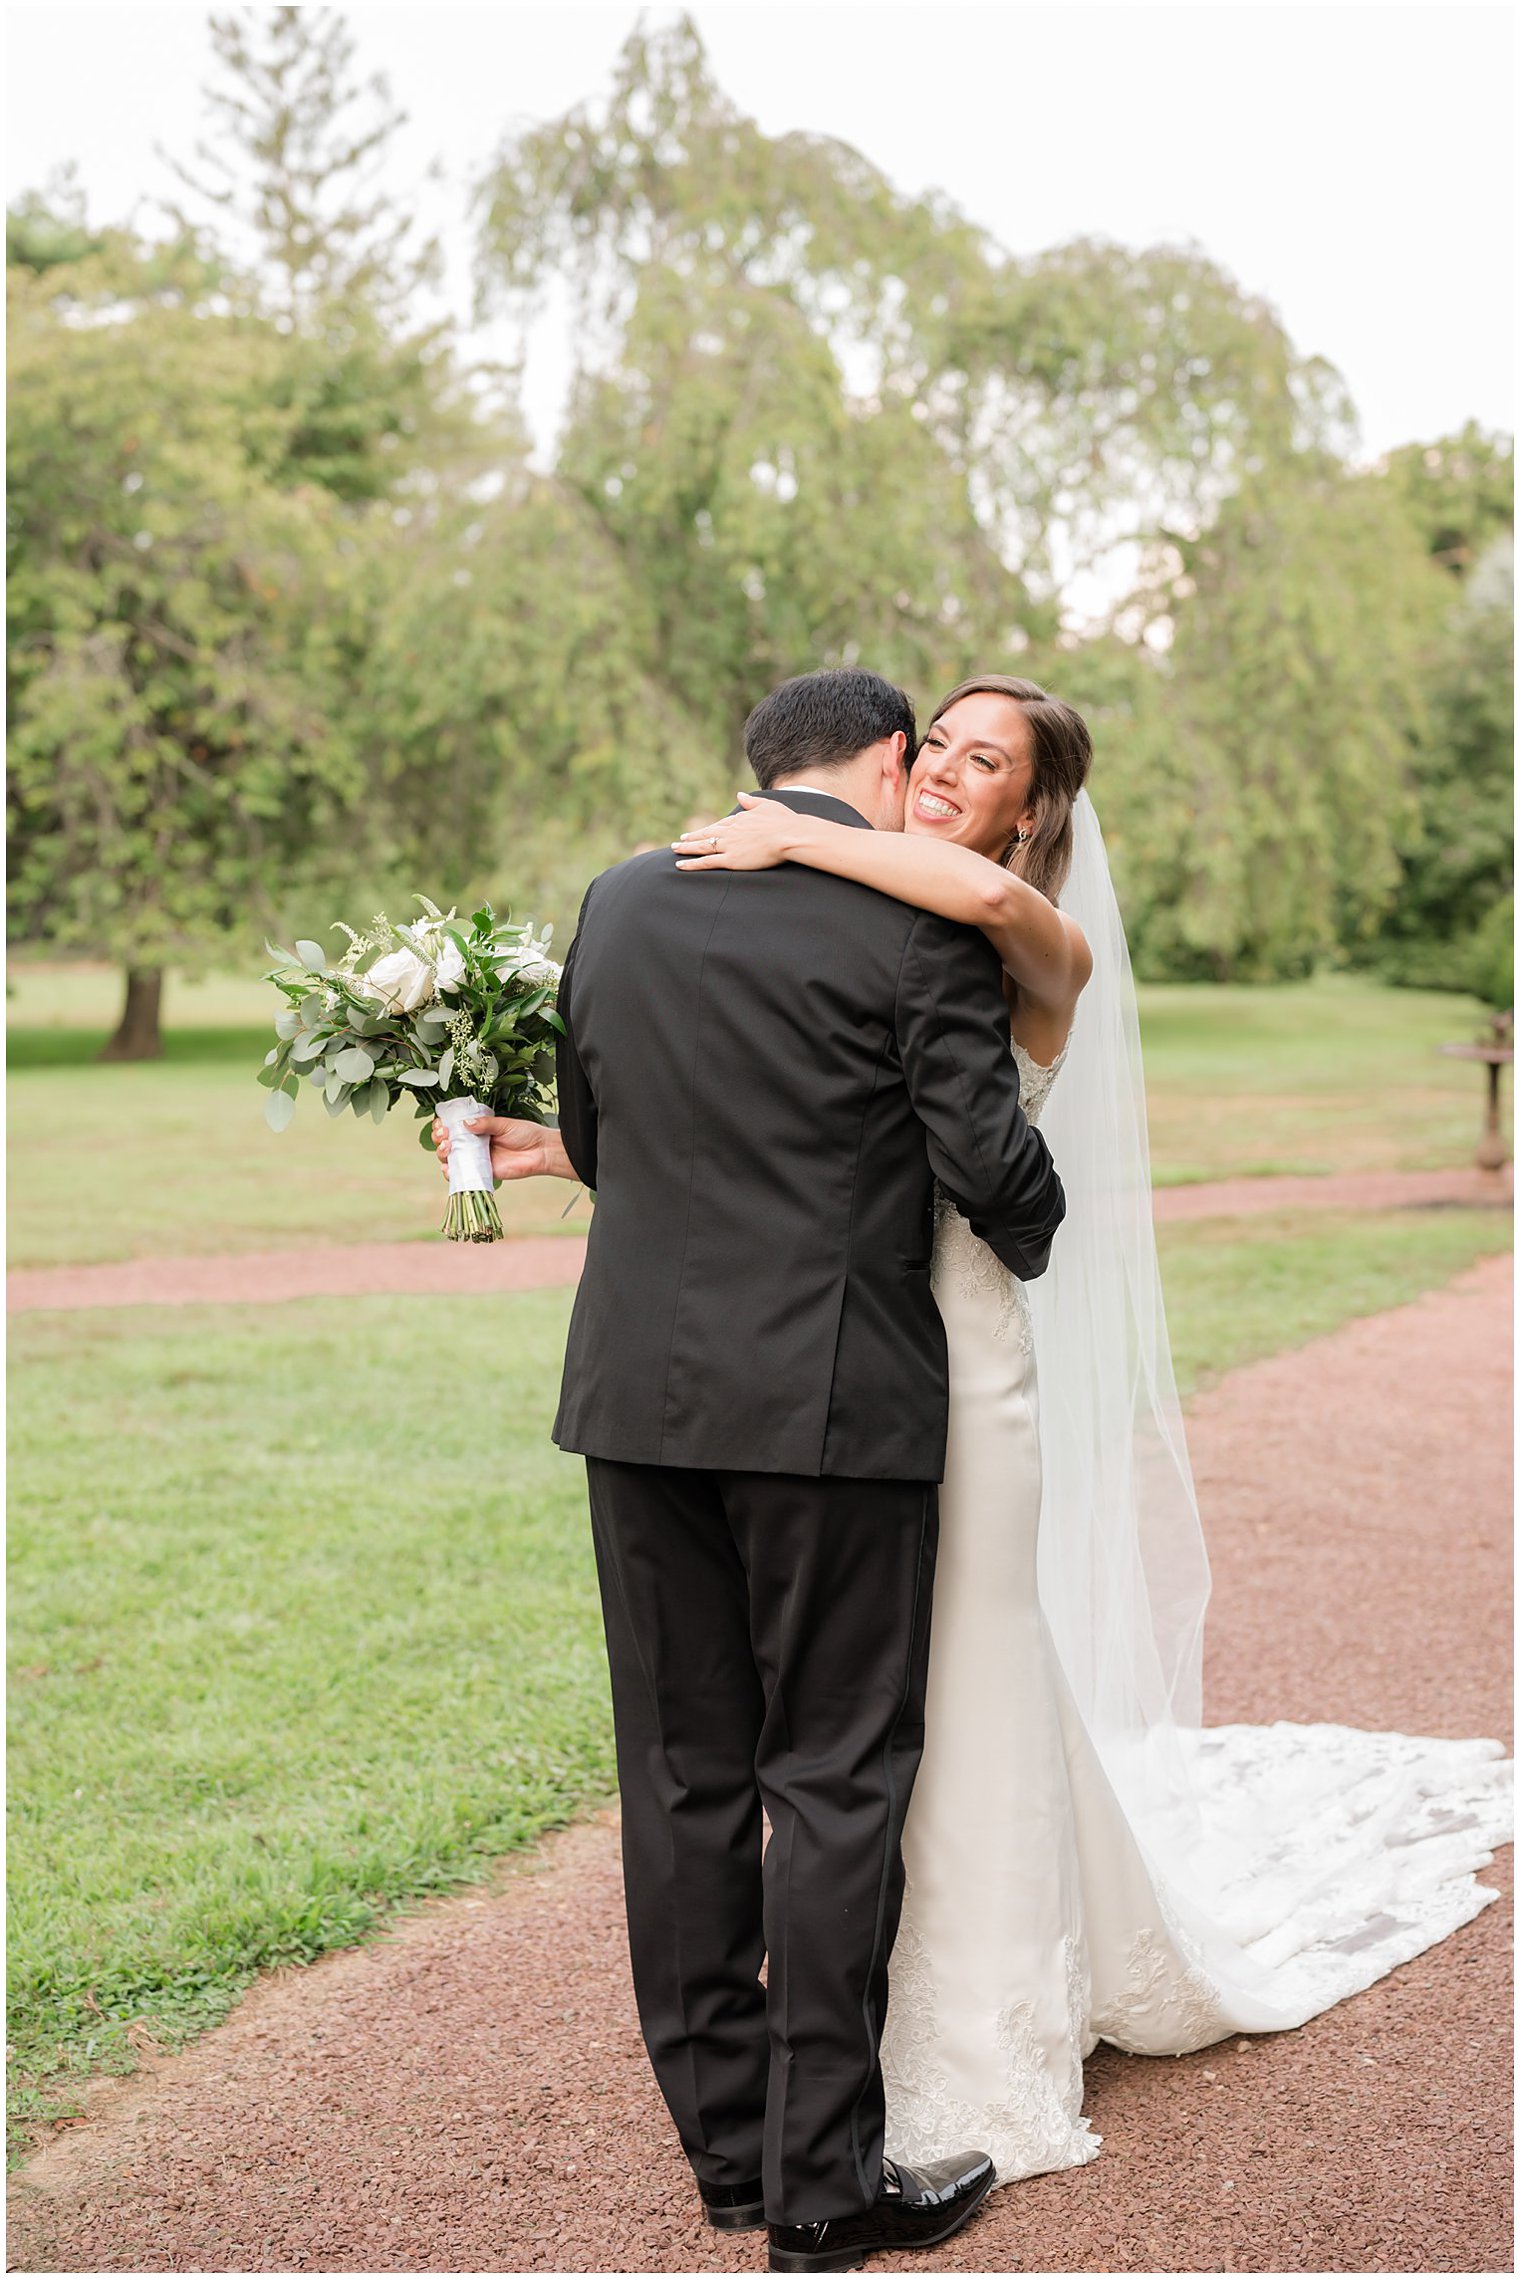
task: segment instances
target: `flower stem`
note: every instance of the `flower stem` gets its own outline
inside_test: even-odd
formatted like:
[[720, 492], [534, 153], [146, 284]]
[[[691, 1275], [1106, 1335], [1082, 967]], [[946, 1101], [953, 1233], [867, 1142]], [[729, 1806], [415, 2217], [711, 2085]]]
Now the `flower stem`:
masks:
[[468, 1190], [449, 1196], [442, 1232], [448, 1240], [483, 1243], [503, 1239], [503, 1230], [494, 1196], [490, 1191]]

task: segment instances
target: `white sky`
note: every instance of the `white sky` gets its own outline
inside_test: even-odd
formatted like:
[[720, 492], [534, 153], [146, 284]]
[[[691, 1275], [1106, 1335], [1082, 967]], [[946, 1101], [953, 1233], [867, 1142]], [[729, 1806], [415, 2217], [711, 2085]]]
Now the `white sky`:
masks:
[[[721, 84], [768, 130], [824, 130], [855, 144], [907, 190], [936, 187], [1020, 254], [1086, 233], [1136, 244], [1192, 239], [1276, 306], [1300, 349], [1329, 357], [1349, 380], [1369, 452], [1452, 429], [1468, 418], [1513, 426], [1514, 228], [1514, 16], [1507, 6], [1253, 5], [1014, 6], [812, 0], [806, 6], [696, 0], [692, 8]], [[464, 7], [349, 6], [362, 68], [384, 70], [411, 117], [397, 181], [416, 184], [438, 156], [449, 179], [418, 202], [446, 228], [453, 297], [467, 299], [470, 249], [465, 188], [510, 123], [544, 118], [602, 92], [637, 7], [571, 0]], [[97, 220], [114, 220], [171, 186], [154, 144], [189, 152], [209, 53], [201, 6], [78, 6], [51, 1], [6, 9], [8, 134], [3, 175], [8, 199], [74, 158]], [[564, 378], [565, 348], [549, 340], [530, 366], [529, 414], [542, 437], [552, 426]]]

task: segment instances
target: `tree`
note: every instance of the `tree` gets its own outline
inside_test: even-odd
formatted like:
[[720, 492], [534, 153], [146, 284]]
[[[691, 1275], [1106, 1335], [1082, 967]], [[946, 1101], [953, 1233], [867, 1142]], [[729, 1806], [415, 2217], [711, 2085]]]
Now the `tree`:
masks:
[[1442, 628], [1429, 660], [1428, 704], [1410, 753], [1415, 807], [1398, 839], [1399, 880], [1377, 940], [1365, 954], [1392, 979], [1420, 986], [1465, 989], [1507, 1004], [1504, 949], [1513, 914], [1513, 459], [1511, 441], [1468, 424], [1459, 434], [1390, 454], [1381, 478], [1405, 509], [1415, 538], [1447, 579]]
[[1459, 433], [1427, 444], [1410, 444], [1387, 455], [1383, 477], [1402, 499], [1427, 553], [1458, 580], [1463, 582], [1496, 540], [1512, 535], [1514, 512], [1513, 441], [1470, 422]]
[[[247, 9], [209, 19], [213, 53], [220, 70], [203, 89], [211, 132], [196, 144], [192, 164], [168, 159], [183, 185], [217, 217], [211, 234], [241, 272], [256, 280], [261, 302], [298, 323], [335, 304], [363, 304], [405, 333], [416, 296], [439, 277], [440, 257], [436, 241], [419, 239], [414, 218], [379, 179], [407, 115], [396, 106], [383, 74], [361, 83], [355, 73], [355, 45], [340, 16], [330, 9], [281, 6], [263, 13]], [[177, 232], [196, 234], [195, 208], [169, 207]]]
[[652, 669], [652, 603], [598, 522], [565, 486], [519, 467], [492, 500], [443, 495], [386, 551], [355, 723], [392, 836], [387, 858], [397, 878], [421, 868], [449, 899], [473, 887], [485, 868], [505, 867], [517, 906], [572, 910], [584, 883], [587, 844], [614, 858], [637, 836], [670, 836], [696, 806], [722, 799], [730, 788], [709, 741]]
[[39, 275], [49, 269], [75, 262], [104, 251], [107, 238], [89, 228], [85, 198], [73, 166], [59, 168], [45, 191], [25, 192], [6, 213], [6, 266], [20, 263]]
[[289, 864], [335, 848], [361, 784], [332, 699], [343, 641], [344, 582], [337, 503], [315, 485], [288, 488], [270, 480], [264, 462], [283, 456], [272, 383], [283, 345], [269, 326], [207, 309], [199, 264], [133, 257], [119, 244], [60, 273], [12, 267], [9, 463], [12, 923], [18, 930], [117, 956], [129, 976], [124, 1018], [107, 1054], [131, 1058], [158, 1051], [158, 996], [164, 962], [231, 929], [246, 932], [273, 905]]
[[[584, 373], [591, 382], [656, 398], [647, 345], [743, 362], [749, 325], [757, 346], [744, 400], [752, 413], [773, 417], [820, 384], [822, 351], [839, 423], [909, 418], [944, 461], [931, 480], [959, 485], [961, 513], [1016, 594], [1025, 633], [1056, 617], [1070, 576], [1094, 558], [1169, 522], [1198, 529], [1242, 479], [1305, 439], [1326, 448], [1348, 423], [1343, 389], [1327, 367], [1297, 359], [1276, 318], [1198, 252], [1163, 248], [1139, 254], [1088, 240], [1017, 261], [938, 198], [905, 198], [859, 153], [825, 136], [765, 136], [715, 85], [696, 27], [688, 20], [628, 39], [606, 105], [581, 107], [508, 143], [486, 185], [480, 264], [485, 306], [530, 313], [545, 277], [570, 277], [577, 293]], [[921, 446], [909, 465], [897, 457], [895, 495], [912, 498], [930, 462]]]
[[1085, 643], [1071, 654], [1063, 682], [1077, 703], [1093, 702], [1100, 761], [1095, 789], [1112, 845], [1138, 969], [1152, 977], [1259, 980], [1307, 975], [1324, 959], [1370, 942], [1398, 887], [1398, 843], [1415, 813], [1409, 737], [1424, 714], [1445, 595], [1393, 495], [1328, 456], [1304, 453], [1243, 485], [1199, 536], [1156, 543], [1127, 616], [1129, 640]]
[[[364, 182], [399, 123], [382, 87], [355, 88], [343, 26], [321, 12], [280, 9], [260, 33], [248, 17], [218, 18], [213, 34], [225, 80], [209, 92], [218, 130], [210, 195], [218, 232], [177, 214], [175, 240], [153, 247], [114, 231], [92, 240], [78, 204], [53, 217], [34, 199], [13, 216], [11, 277], [17, 313], [12, 435], [13, 827], [18, 855], [12, 924], [119, 954], [127, 970], [126, 1009], [108, 1054], [156, 1052], [163, 963], [229, 927], [243, 933], [311, 866], [369, 865], [359, 841], [387, 839], [350, 744], [353, 696], [379, 578], [375, 539], [412, 511], [402, 498], [482, 440], [442, 328], [397, 325], [398, 309], [433, 257], [409, 251], [410, 222]], [[368, 102], [374, 115], [349, 132], [345, 115]], [[242, 264], [224, 242], [242, 222]]]
[[1390, 978], [1419, 986], [1493, 993], [1494, 940], [1503, 938], [1513, 887], [1513, 539], [1493, 536], [1448, 607], [1430, 669], [1428, 704], [1413, 743], [1414, 809], [1397, 843], [1399, 878], [1371, 957]]

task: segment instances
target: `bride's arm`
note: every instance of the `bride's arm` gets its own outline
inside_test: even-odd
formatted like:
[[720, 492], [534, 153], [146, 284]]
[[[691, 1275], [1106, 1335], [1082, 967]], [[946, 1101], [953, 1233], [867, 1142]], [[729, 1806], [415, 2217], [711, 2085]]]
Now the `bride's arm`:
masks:
[[[1091, 954], [1082, 931], [1042, 894], [1005, 868], [970, 849], [919, 835], [862, 829], [793, 810], [778, 801], [740, 793], [744, 813], [722, 818], [674, 843], [680, 869], [762, 869], [789, 861], [832, 872], [954, 921], [979, 927], [991, 942], [1022, 999], [1056, 1016], [1068, 1016], [1091, 974]], [[710, 852], [705, 844], [713, 836], [720, 843]]]

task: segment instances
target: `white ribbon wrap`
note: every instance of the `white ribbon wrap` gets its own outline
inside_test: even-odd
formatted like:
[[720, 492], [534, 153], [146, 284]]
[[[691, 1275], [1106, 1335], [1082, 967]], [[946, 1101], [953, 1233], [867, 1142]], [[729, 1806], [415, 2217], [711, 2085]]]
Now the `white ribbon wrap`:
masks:
[[471, 1095], [451, 1099], [440, 1104], [436, 1112], [449, 1131], [451, 1140], [448, 1164], [449, 1194], [474, 1191], [491, 1192], [494, 1186], [488, 1137], [465, 1130], [465, 1121], [483, 1116], [491, 1112]]

